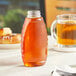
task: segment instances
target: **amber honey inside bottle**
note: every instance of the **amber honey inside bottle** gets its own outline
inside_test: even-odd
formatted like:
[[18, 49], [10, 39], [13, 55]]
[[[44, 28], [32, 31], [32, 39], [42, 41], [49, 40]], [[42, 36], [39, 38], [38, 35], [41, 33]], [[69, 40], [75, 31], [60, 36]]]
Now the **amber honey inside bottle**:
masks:
[[26, 19], [25, 20], [23, 27], [22, 34], [22, 57], [24, 65], [30, 67], [36, 66], [40, 66], [44, 64], [45, 64], [47, 57], [47, 33], [44, 21], [43, 20], [43, 19], [40, 14], [40, 11], [28, 11], [28, 15]]

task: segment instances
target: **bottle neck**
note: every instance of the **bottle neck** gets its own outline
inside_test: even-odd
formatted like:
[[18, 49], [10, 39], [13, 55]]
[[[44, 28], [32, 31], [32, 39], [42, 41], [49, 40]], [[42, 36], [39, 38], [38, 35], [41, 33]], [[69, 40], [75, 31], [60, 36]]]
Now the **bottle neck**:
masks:
[[27, 19], [28, 18], [34, 18], [41, 17], [40, 11], [36, 10], [32, 11], [28, 11]]

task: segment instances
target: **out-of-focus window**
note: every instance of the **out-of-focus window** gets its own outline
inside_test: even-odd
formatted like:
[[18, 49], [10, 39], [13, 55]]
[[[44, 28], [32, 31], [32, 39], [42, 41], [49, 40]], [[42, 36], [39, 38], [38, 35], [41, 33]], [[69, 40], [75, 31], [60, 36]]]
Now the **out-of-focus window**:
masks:
[[8, 27], [12, 29], [13, 33], [21, 33], [22, 28], [24, 21], [25, 18], [27, 13], [27, 10], [30, 10], [39, 9], [39, 0], [0, 0], [0, 28], [4, 27]]

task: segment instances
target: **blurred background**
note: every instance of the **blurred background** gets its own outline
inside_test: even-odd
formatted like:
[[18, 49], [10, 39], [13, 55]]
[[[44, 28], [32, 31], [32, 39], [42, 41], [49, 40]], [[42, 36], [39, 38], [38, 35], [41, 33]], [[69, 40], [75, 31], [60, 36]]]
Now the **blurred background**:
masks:
[[[12, 29], [13, 33], [21, 33], [21, 31], [26, 15], [27, 15], [27, 11], [30, 10], [37, 10], [40, 9], [43, 13], [43, 9], [42, 11], [40, 7], [41, 7], [40, 3], [41, 5], [41, 1], [39, 0], [0, 0], [0, 28], [4, 27], [8, 27]], [[44, 17], [44, 14], [43, 15]]]
[[62, 14], [70, 14], [68, 13], [72, 14], [76, 14], [76, 0], [0, 0], [0, 28], [5, 27], [10, 27], [12, 29], [13, 33], [21, 33], [22, 28], [26, 15], [27, 15], [27, 11], [30, 10], [40, 10], [41, 12], [42, 17], [43, 17], [46, 24], [47, 33], [50, 34], [50, 27], [52, 23], [56, 18], [57, 15]]

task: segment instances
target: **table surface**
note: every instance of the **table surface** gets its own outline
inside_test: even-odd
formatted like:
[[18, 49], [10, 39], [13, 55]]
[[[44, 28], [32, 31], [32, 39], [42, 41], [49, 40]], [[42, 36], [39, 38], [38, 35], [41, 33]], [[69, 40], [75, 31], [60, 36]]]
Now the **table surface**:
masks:
[[[36, 67], [24, 67], [23, 64], [21, 56], [21, 50], [19, 49], [15, 49], [5, 50], [1, 50], [0, 48], [0, 76], [50, 76], [50, 74], [52, 70], [52, 68], [53, 70], [55, 66], [60, 65], [66, 65], [75, 66], [76, 68], [76, 53], [74, 53], [76, 52], [72, 53], [59, 52], [52, 50], [54, 49], [49, 48], [51, 49], [48, 49], [48, 57], [45, 65], [44, 66]], [[50, 40], [48, 41], [52, 43], [52, 41]]]

